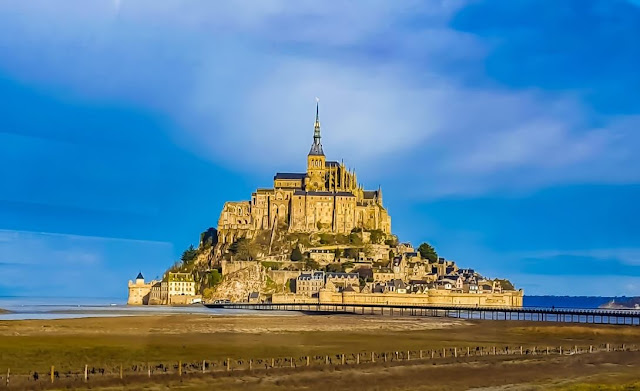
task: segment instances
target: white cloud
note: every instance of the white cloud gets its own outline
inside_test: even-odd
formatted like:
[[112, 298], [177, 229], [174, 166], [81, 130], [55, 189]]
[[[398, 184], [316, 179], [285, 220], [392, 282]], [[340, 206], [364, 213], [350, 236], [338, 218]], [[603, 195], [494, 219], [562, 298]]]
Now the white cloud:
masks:
[[67, 4], [10, 2], [1, 6], [6, 10], [2, 43], [14, 56], [0, 59], [0, 66], [26, 80], [56, 83], [72, 93], [90, 98], [123, 100], [169, 115], [178, 127], [173, 137], [177, 143], [211, 161], [246, 172], [302, 169], [311, 138], [314, 96], [320, 96], [325, 149], [330, 158], [343, 159], [371, 181], [413, 183], [420, 197], [535, 188], [565, 182], [637, 182], [640, 178], [637, 155], [628, 149], [637, 142], [637, 119], [601, 118], [597, 129], [589, 124], [590, 113], [571, 92], [515, 91], [487, 83], [471, 85], [452, 69], [478, 67], [491, 48], [478, 38], [448, 28], [449, 18], [466, 3], [462, 1], [442, 1], [423, 6], [415, 2], [366, 4], [346, 2], [338, 6], [310, 1], [297, 3], [296, 8], [283, 1], [267, 1], [247, 7], [235, 3], [189, 2], [116, 2], [103, 2]]

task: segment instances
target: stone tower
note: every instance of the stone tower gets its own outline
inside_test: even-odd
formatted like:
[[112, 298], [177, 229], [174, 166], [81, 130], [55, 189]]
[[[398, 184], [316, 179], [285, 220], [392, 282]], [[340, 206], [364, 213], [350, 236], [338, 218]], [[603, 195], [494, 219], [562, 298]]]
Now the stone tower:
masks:
[[307, 191], [326, 191], [326, 158], [324, 154], [321, 142], [321, 135], [319, 117], [319, 107], [317, 101], [316, 110], [316, 116], [314, 128], [314, 140], [307, 158], [307, 170], [306, 187]]

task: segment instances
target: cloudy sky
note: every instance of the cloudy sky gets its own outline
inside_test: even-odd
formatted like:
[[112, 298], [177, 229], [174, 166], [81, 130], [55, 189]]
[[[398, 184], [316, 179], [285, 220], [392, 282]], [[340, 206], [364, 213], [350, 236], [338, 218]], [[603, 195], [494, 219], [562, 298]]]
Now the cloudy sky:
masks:
[[452, 0], [414, 1], [278, 1], [242, 2], [126, 0], [4, 1], [0, 3], [0, 270], [0, 295], [125, 297], [127, 281], [141, 271], [148, 277], [159, 276], [206, 227], [215, 226], [223, 201], [247, 199], [254, 188], [270, 186], [274, 171], [302, 171], [312, 138], [316, 95], [320, 100], [324, 150], [328, 157], [354, 167], [366, 188], [382, 187], [394, 230], [403, 240], [432, 242], [441, 255], [491, 276], [510, 278], [528, 294], [607, 295], [640, 295], [640, 44], [640, 2], [633, 0], [500, 1]]

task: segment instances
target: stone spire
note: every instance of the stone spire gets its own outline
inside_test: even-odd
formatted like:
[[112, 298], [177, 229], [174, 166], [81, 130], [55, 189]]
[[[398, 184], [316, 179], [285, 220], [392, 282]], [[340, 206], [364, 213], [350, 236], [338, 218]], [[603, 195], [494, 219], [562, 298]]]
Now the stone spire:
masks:
[[314, 139], [309, 155], [319, 155], [324, 156], [324, 154], [321, 142], [320, 143], [321, 135], [319, 117], [319, 100], [320, 99], [316, 98], [316, 116], [314, 128]]

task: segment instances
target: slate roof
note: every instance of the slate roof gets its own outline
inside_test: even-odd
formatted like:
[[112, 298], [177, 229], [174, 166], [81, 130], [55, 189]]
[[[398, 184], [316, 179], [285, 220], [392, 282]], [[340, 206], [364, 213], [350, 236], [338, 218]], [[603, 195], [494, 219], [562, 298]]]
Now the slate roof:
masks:
[[318, 191], [309, 191], [309, 192], [302, 190], [295, 190], [294, 195], [318, 196], [336, 196], [355, 197], [352, 193], [348, 192], [340, 192]]
[[137, 279], [143, 279], [144, 281], [144, 278], [142, 274], [141, 273], [140, 271], [136, 278]]
[[306, 173], [276, 173], [275, 177], [274, 175], [274, 180], [277, 179], [284, 179], [282, 180], [290, 179], [292, 180], [303, 179], [306, 177]]
[[327, 167], [331, 167], [340, 166], [340, 163], [336, 161], [326, 161], [325, 166]]
[[364, 199], [373, 199], [377, 197], [377, 191], [364, 191], [363, 194]]

